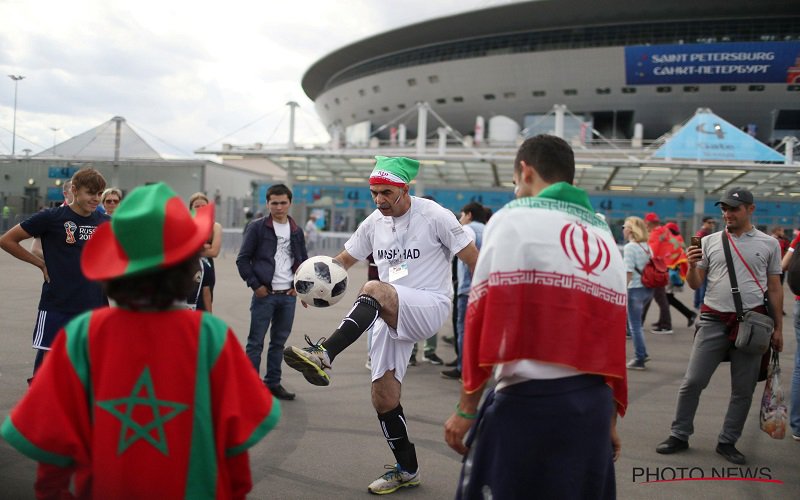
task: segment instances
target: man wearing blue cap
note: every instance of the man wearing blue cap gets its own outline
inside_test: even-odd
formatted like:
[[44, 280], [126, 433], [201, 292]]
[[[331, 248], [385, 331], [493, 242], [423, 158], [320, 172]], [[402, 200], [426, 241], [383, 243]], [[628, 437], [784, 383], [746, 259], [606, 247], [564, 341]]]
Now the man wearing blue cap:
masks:
[[333, 334], [325, 340], [305, 348], [287, 347], [283, 355], [288, 365], [300, 371], [310, 383], [323, 386], [331, 383], [327, 371], [335, 357], [373, 325], [370, 351], [372, 378], [372, 401], [385, 437], [396, 459], [396, 464], [368, 486], [368, 491], [377, 494], [391, 493], [401, 488], [418, 486], [421, 482], [414, 445], [410, 440], [400, 400], [401, 385], [414, 344], [435, 334], [450, 316], [452, 301], [451, 261], [453, 253], [473, 271], [478, 251], [452, 212], [432, 201], [409, 195], [409, 184], [418, 173], [419, 162], [410, 158], [378, 156], [369, 183], [376, 209], [358, 228], [336, 259], [347, 268], [373, 254], [381, 281], [369, 281], [363, 286], [353, 307]]

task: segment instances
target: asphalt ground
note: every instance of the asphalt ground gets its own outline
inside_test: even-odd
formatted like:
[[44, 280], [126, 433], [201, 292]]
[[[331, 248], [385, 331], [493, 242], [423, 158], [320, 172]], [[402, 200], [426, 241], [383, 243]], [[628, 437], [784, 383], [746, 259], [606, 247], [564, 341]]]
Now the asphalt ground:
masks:
[[[686, 367], [693, 335], [682, 316], [672, 310], [675, 335], [645, 335], [651, 359], [647, 371], [629, 373], [629, 410], [618, 426], [624, 448], [615, 469], [619, 499], [749, 499], [800, 498], [800, 443], [791, 439], [775, 440], [758, 429], [758, 410], [765, 383], [758, 384], [744, 434], [737, 445], [749, 461], [743, 468], [729, 463], [714, 451], [731, 389], [727, 363], [720, 366], [701, 398], [689, 451], [669, 456], [655, 454], [655, 445], [667, 437], [674, 412], [677, 391]], [[370, 400], [370, 377], [366, 367], [366, 341], [364, 337], [336, 358], [330, 387], [311, 387], [300, 374], [284, 365], [283, 385], [298, 395], [296, 401], [282, 402], [282, 419], [273, 431], [249, 452], [254, 486], [251, 499], [339, 499], [368, 498], [367, 485], [384, 472], [383, 465], [395, 462], [380, 431]], [[439, 376], [443, 368], [423, 361], [409, 369], [404, 385], [402, 403], [421, 466], [421, 487], [395, 492], [395, 498], [453, 499], [461, 465], [459, 456], [449, 449], [443, 439], [443, 425], [457, 402], [459, 383]], [[30, 342], [39, 297], [41, 276], [38, 270], [5, 254], [0, 255], [0, 395], [0, 417], [4, 418], [24, 393], [34, 357]], [[218, 259], [214, 312], [230, 324], [244, 345], [248, 329], [250, 293], [237, 275], [233, 255]], [[366, 276], [366, 266], [359, 264], [351, 269], [347, 296], [334, 308], [305, 310], [298, 305], [291, 342], [302, 346], [304, 333], [315, 339], [329, 335], [349, 308]], [[0, 499], [32, 499], [35, 464], [0, 440]], [[796, 345], [791, 318], [792, 297], [787, 290], [785, 338], [783, 386], [788, 398], [792, 363]], [[437, 353], [445, 360], [454, 359], [452, 348], [440, 341]], [[677, 294], [684, 303], [691, 305], [691, 290]], [[774, 482], [730, 480], [744, 475]], [[654, 322], [658, 307], [652, 306], [646, 323]], [[448, 323], [439, 334], [453, 335]], [[722, 475], [726, 480], [698, 480]], [[523, 497], [538, 498], [533, 490]], [[668, 481], [685, 477], [693, 480]]]

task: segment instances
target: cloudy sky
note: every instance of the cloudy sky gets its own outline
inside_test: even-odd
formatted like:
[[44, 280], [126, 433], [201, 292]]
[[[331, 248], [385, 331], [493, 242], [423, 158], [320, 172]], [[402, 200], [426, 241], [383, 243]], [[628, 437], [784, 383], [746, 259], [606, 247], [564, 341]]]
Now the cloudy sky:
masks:
[[30, 148], [34, 154], [87, 130], [119, 114], [155, 148], [165, 156], [190, 156], [197, 148], [222, 144], [278, 143], [287, 141], [288, 115], [285, 103], [293, 99], [301, 105], [296, 126], [299, 141], [321, 142], [328, 138], [300, 84], [303, 73], [319, 58], [343, 46], [388, 29], [431, 18], [508, 2], [501, 0], [351, 0], [345, 1], [299, 0], [200, 2], [189, 0], [0, 0], [0, 155], [12, 152], [14, 81], [4, 75], [25, 75], [18, 83], [16, 154]]

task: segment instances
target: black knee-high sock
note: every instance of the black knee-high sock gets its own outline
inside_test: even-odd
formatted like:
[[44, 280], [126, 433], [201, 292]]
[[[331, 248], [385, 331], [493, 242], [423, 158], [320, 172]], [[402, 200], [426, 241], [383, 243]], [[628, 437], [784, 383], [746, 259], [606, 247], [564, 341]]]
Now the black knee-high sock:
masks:
[[418, 467], [414, 444], [410, 442], [407, 428], [402, 406], [398, 404], [396, 408], [385, 413], [378, 413], [378, 417], [382, 430], [387, 442], [395, 457], [397, 462], [404, 471], [413, 473], [417, 471]]
[[366, 294], [362, 294], [355, 300], [354, 305], [342, 321], [339, 326], [327, 340], [323, 342], [323, 346], [327, 351], [330, 361], [331, 361], [343, 350], [358, 339], [362, 333], [371, 327], [380, 314], [381, 306], [379, 302], [371, 296]]

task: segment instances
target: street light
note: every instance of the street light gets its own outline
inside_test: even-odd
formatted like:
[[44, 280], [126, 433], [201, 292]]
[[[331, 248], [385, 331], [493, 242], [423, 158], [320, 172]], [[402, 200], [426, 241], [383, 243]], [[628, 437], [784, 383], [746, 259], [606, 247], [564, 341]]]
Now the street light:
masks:
[[12, 156], [15, 156], [15, 149], [16, 127], [16, 121], [17, 99], [17, 89], [19, 81], [25, 78], [24, 76], [20, 75], [8, 75], [14, 82], [15, 87], [14, 98], [13, 122], [12, 141]]
[[53, 131], [53, 156], [56, 156], [56, 135], [60, 128], [53, 127], [49, 127], [50, 130]]

